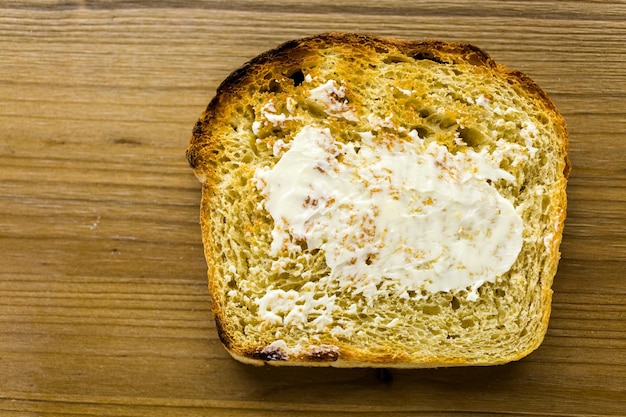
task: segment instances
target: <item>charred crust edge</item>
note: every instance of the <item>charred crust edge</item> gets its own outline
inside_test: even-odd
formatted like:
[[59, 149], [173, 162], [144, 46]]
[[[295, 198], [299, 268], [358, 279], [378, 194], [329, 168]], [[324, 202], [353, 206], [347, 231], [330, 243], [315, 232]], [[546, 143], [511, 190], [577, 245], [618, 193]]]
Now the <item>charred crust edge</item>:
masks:
[[[376, 53], [385, 54], [390, 53], [394, 49], [416, 60], [426, 59], [441, 64], [466, 63], [477, 66], [496, 67], [495, 62], [483, 51], [474, 45], [433, 40], [412, 41], [350, 32], [328, 32], [312, 36], [288, 41], [274, 48], [261, 53], [230, 73], [218, 87], [215, 95], [207, 106], [205, 111], [199, 121], [194, 126], [190, 143], [186, 156], [190, 166], [195, 169], [203, 165], [203, 148], [212, 140], [205, 130], [216, 116], [216, 109], [220, 107], [220, 102], [244, 86], [246, 77], [255, 76], [254, 71], [270, 62], [284, 66], [287, 72], [286, 76], [293, 77], [293, 67], [299, 67], [304, 57], [318, 45], [333, 47], [337, 45], [358, 45], [362, 47], [374, 49]], [[299, 83], [296, 77], [294, 83]]]
[[245, 356], [255, 360], [259, 360], [264, 362], [287, 361], [291, 360], [297, 362], [311, 362], [315, 363], [330, 362], [334, 362], [338, 360], [340, 356], [340, 353], [338, 348], [334, 346], [319, 346], [311, 347], [303, 356], [294, 356], [292, 357], [280, 347], [274, 347], [270, 345], [265, 347], [259, 347], [253, 350], [244, 353]]
[[[272, 49], [266, 51], [251, 59], [229, 74], [225, 80], [218, 86], [216, 94], [207, 107], [205, 114], [211, 114], [211, 110], [217, 106], [221, 96], [239, 87], [242, 80], [254, 71], [252, 70], [269, 62], [295, 63], [303, 57], [297, 55], [291, 56], [295, 50], [301, 50], [305, 54], [314, 44], [331, 45], [358, 45], [375, 49], [379, 53], [388, 53], [394, 48], [417, 60], [430, 60], [440, 64], [465, 63], [477, 66], [495, 66], [495, 62], [481, 49], [473, 45], [435, 40], [412, 41], [348, 32], [329, 32], [307, 37], [288, 41]], [[201, 129], [195, 128], [194, 136], [198, 135]]]
[[233, 340], [229, 333], [226, 330], [219, 315], [215, 314], [215, 320], [218, 336], [221, 342], [227, 350], [232, 350], [234, 346], [233, 345]]
[[288, 359], [288, 355], [283, 350], [279, 348], [274, 348], [266, 347], [264, 348], [258, 348], [253, 351], [245, 353], [245, 356], [256, 360], [260, 360], [265, 362], [280, 361], [285, 361]]
[[307, 353], [307, 360], [314, 362], [333, 362], [338, 360], [340, 355], [338, 349], [318, 348], [313, 351]]

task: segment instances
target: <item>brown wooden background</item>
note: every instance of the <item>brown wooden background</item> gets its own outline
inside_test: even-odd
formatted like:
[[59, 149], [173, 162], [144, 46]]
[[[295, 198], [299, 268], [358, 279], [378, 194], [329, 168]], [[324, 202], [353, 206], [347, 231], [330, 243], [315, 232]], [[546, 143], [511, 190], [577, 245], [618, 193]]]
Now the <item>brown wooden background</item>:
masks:
[[[361, 1], [270, 1], [7, 0], [0, 2], [0, 415], [197, 416], [310, 416], [439, 415], [626, 416], [626, 2], [603, 1]], [[499, 367], [405, 371], [252, 368], [233, 361], [220, 346], [211, 317], [198, 222], [200, 187], [183, 157], [192, 126], [212, 96], [218, 83], [231, 71], [251, 57], [286, 40], [329, 30], [355, 31], [410, 38], [439, 38], [473, 43], [488, 51], [496, 61], [522, 70], [543, 86], [565, 115], [571, 131], [571, 157], [574, 168], [569, 185], [569, 207], [550, 327], [544, 346], [523, 361]]]

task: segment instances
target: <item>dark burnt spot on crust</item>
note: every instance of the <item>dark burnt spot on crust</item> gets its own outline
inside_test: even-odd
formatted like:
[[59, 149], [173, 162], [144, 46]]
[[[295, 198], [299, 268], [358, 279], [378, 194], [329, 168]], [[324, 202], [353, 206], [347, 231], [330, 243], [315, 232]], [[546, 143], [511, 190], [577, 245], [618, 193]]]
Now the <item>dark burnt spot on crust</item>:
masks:
[[280, 346], [275, 346], [269, 345], [265, 347], [260, 347], [254, 350], [246, 352], [244, 355], [252, 359], [259, 360], [265, 362], [286, 361], [291, 359], [296, 361], [300, 361], [316, 363], [325, 362], [334, 362], [338, 360], [340, 355], [339, 349], [335, 346], [330, 345], [316, 346], [311, 347], [305, 352], [303, 356], [295, 357], [290, 358], [288, 353], [283, 350]]
[[253, 58], [231, 73], [218, 87], [216, 96], [208, 106], [207, 113], [218, 107], [219, 97], [235, 93], [246, 84], [245, 80], [249, 77], [253, 79], [264, 65], [270, 62], [275, 66], [282, 67], [282, 71], [278, 68], [276, 76], [281, 73], [292, 79], [295, 87], [303, 83], [304, 77], [302, 66], [307, 57], [319, 49], [325, 49], [339, 45], [358, 46], [371, 49], [380, 54], [390, 53], [394, 49], [416, 60], [428, 60], [441, 64], [447, 64], [468, 63], [472, 65], [492, 67], [496, 65], [487, 54], [479, 48], [469, 44], [455, 43], [434, 40], [416, 41], [404, 41], [354, 33], [339, 33], [331, 32], [286, 42]]
[[251, 59], [229, 74], [227, 78], [218, 86], [216, 98], [221, 95], [230, 93], [237, 88], [241, 87], [241, 83], [246, 77], [254, 75], [254, 71], [258, 68], [269, 62], [278, 63], [282, 62], [284, 63], [296, 60], [299, 54], [296, 54], [295, 51], [307, 43], [308, 38], [304, 39], [292, 40], [284, 43], [273, 49], [267, 51]]
[[280, 361], [285, 361], [288, 359], [288, 355], [280, 348], [274, 348], [270, 346], [263, 348], [259, 348], [244, 355], [253, 359], [260, 360], [265, 362]]
[[506, 69], [507, 78], [507, 82], [514, 87], [516, 86], [525, 90], [529, 93], [540, 97], [542, 102], [547, 106], [549, 110], [553, 112], [557, 115], [559, 114], [555, 104], [550, 99], [545, 91], [528, 76], [524, 73], [518, 70], [512, 69]]
[[471, 64], [477, 66], [493, 66], [494, 64], [492, 60], [488, 54], [481, 49], [473, 45], [469, 44], [462, 44], [461, 46], [463, 51], [462, 51], [467, 61]]
[[229, 350], [233, 348], [233, 341], [231, 337], [225, 329], [225, 328], [222, 323], [220, 318], [216, 315], [215, 320], [215, 321], [219, 339], [224, 346], [225, 348]]
[[282, 351], [278, 350], [274, 351], [268, 351], [258, 352], [258, 356], [254, 359], [259, 359], [265, 361], [282, 361], [287, 360], [287, 358]]
[[186, 151], [186, 157], [189, 164], [193, 169], [200, 167], [205, 162], [202, 158], [204, 153], [212, 144], [210, 133], [207, 127], [210, 126], [213, 109], [217, 107], [216, 96], [209, 104], [205, 112], [195, 124], [192, 130], [192, 136], [189, 147]]
[[307, 359], [313, 362], [332, 362], [337, 361], [339, 357], [339, 353], [338, 349], [334, 346], [324, 347], [326, 346], [321, 346], [313, 348], [309, 351], [307, 355]]
[[[455, 43], [434, 40], [416, 41], [402, 41], [354, 33], [339, 33], [329, 32], [310, 37], [288, 41], [253, 58], [232, 72], [220, 85], [217, 90], [217, 95], [226, 94], [241, 86], [241, 81], [249, 76], [254, 76], [257, 69], [271, 61], [274, 65], [281, 63], [289, 67], [301, 65], [304, 58], [317, 48], [325, 49], [338, 45], [358, 45], [362, 47], [371, 48], [378, 53], [389, 53], [394, 47], [416, 60], [429, 60], [441, 64], [449, 64], [465, 62], [477, 66], [491, 66], [495, 65], [487, 53], [479, 48], [469, 44]], [[301, 70], [293, 72], [287, 70], [287, 77], [291, 78], [296, 86], [300, 85], [304, 79]]]
[[203, 132], [203, 122], [201, 119], [196, 122], [192, 131], [192, 134], [198, 136], [202, 134]]
[[488, 54], [481, 49], [473, 45], [460, 43], [448, 42], [433, 40], [411, 43], [409, 47], [412, 57], [416, 60], [429, 60], [441, 64], [456, 64], [467, 63], [471, 65], [478, 66], [493, 67], [495, 64]]
[[186, 158], [190, 167], [194, 169], [199, 166], [198, 161], [198, 154], [196, 148], [197, 147], [190, 147], [186, 152]]

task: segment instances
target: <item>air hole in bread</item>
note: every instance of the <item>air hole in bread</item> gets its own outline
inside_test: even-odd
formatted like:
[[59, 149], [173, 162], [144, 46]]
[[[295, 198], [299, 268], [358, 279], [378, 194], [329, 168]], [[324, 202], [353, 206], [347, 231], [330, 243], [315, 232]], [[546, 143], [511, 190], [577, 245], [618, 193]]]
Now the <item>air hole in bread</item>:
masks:
[[431, 315], [436, 315], [440, 313], [440, 307], [436, 305], [426, 305], [428, 306], [424, 306], [423, 309], [424, 314]]
[[453, 119], [448, 117], [443, 117], [439, 122], [439, 126], [443, 129], [448, 129], [456, 124], [456, 120]]
[[283, 91], [282, 87], [277, 79], [272, 79], [269, 81], [268, 90], [269, 92], [274, 93], [279, 93]]
[[302, 70], [301, 69], [297, 69], [287, 76], [294, 82], [294, 86], [297, 87], [301, 85], [305, 80], [305, 76]]
[[485, 140], [482, 134], [477, 130], [473, 128], [460, 128], [458, 131], [459, 138], [468, 146], [476, 149], [484, 145]]
[[435, 62], [439, 64], [447, 64], [449, 63], [445, 61], [439, 57], [434, 55], [434, 54], [427, 52], [419, 52], [413, 55], [413, 59], [418, 60], [427, 60]]
[[306, 104], [306, 108], [312, 117], [317, 118], [322, 118], [326, 117], [325, 108], [321, 105], [312, 101], [307, 101]]
[[387, 64], [408, 63], [411, 62], [409, 57], [405, 56], [407, 55], [402, 55], [399, 54], [395, 55], [389, 55], [382, 61]]
[[454, 310], [458, 310], [460, 307], [460, 302], [457, 298], [453, 296], [450, 303], [452, 309]]
[[541, 201], [542, 207], [542, 213], [546, 213], [550, 205], [551, 198], [547, 195], [544, 195], [542, 198], [542, 203]]
[[304, 239], [295, 239], [295, 244], [299, 246], [300, 247], [302, 251], [306, 251], [308, 248], [307, 241]]
[[474, 326], [474, 321], [470, 319], [465, 319], [461, 321], [461, 327], [465, 329], [469, 328]]
[[420, 126], [412, 128], [414, 129], [418, 134], [420, 138], [426, 138], [431, 135], [431, 131], [425, 127], [421, 126]]
[[427, 118], [431, 115], [431, 111], [428, 109], [424, 108], [424, 109], [419, 110], [418, 115], [422, 118]]

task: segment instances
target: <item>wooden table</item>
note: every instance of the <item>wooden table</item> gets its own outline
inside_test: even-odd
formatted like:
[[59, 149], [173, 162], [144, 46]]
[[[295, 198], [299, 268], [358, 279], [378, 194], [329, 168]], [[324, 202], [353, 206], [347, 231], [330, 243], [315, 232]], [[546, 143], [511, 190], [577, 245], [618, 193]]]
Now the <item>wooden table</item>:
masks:
[[[436, 415], [626, 416], [626, 2], [587, 1], [463, 2], [364, 0], [302, 2], [293, 0], [265, 1], [10, 0], [0, 3], [0, 415], [197, 416]], [[571, 157], [574, 167], [569, 184], [569, 208], [549, 332], [541, 348], [523, 361], [499, 367], [405, 371], [255, 368], [234, 362], [220, 346], [211, 316], [198, 221], [200, 186], [183, 156], [194, 124], [225, 75], [253, 56], [288, 39], [331, 30], [356, 31], [410, 38], [438, 38], [471, 42], [487, 50], [496, 61], [524, 71], [544, 87], [566, 117], [571, 131]]]

